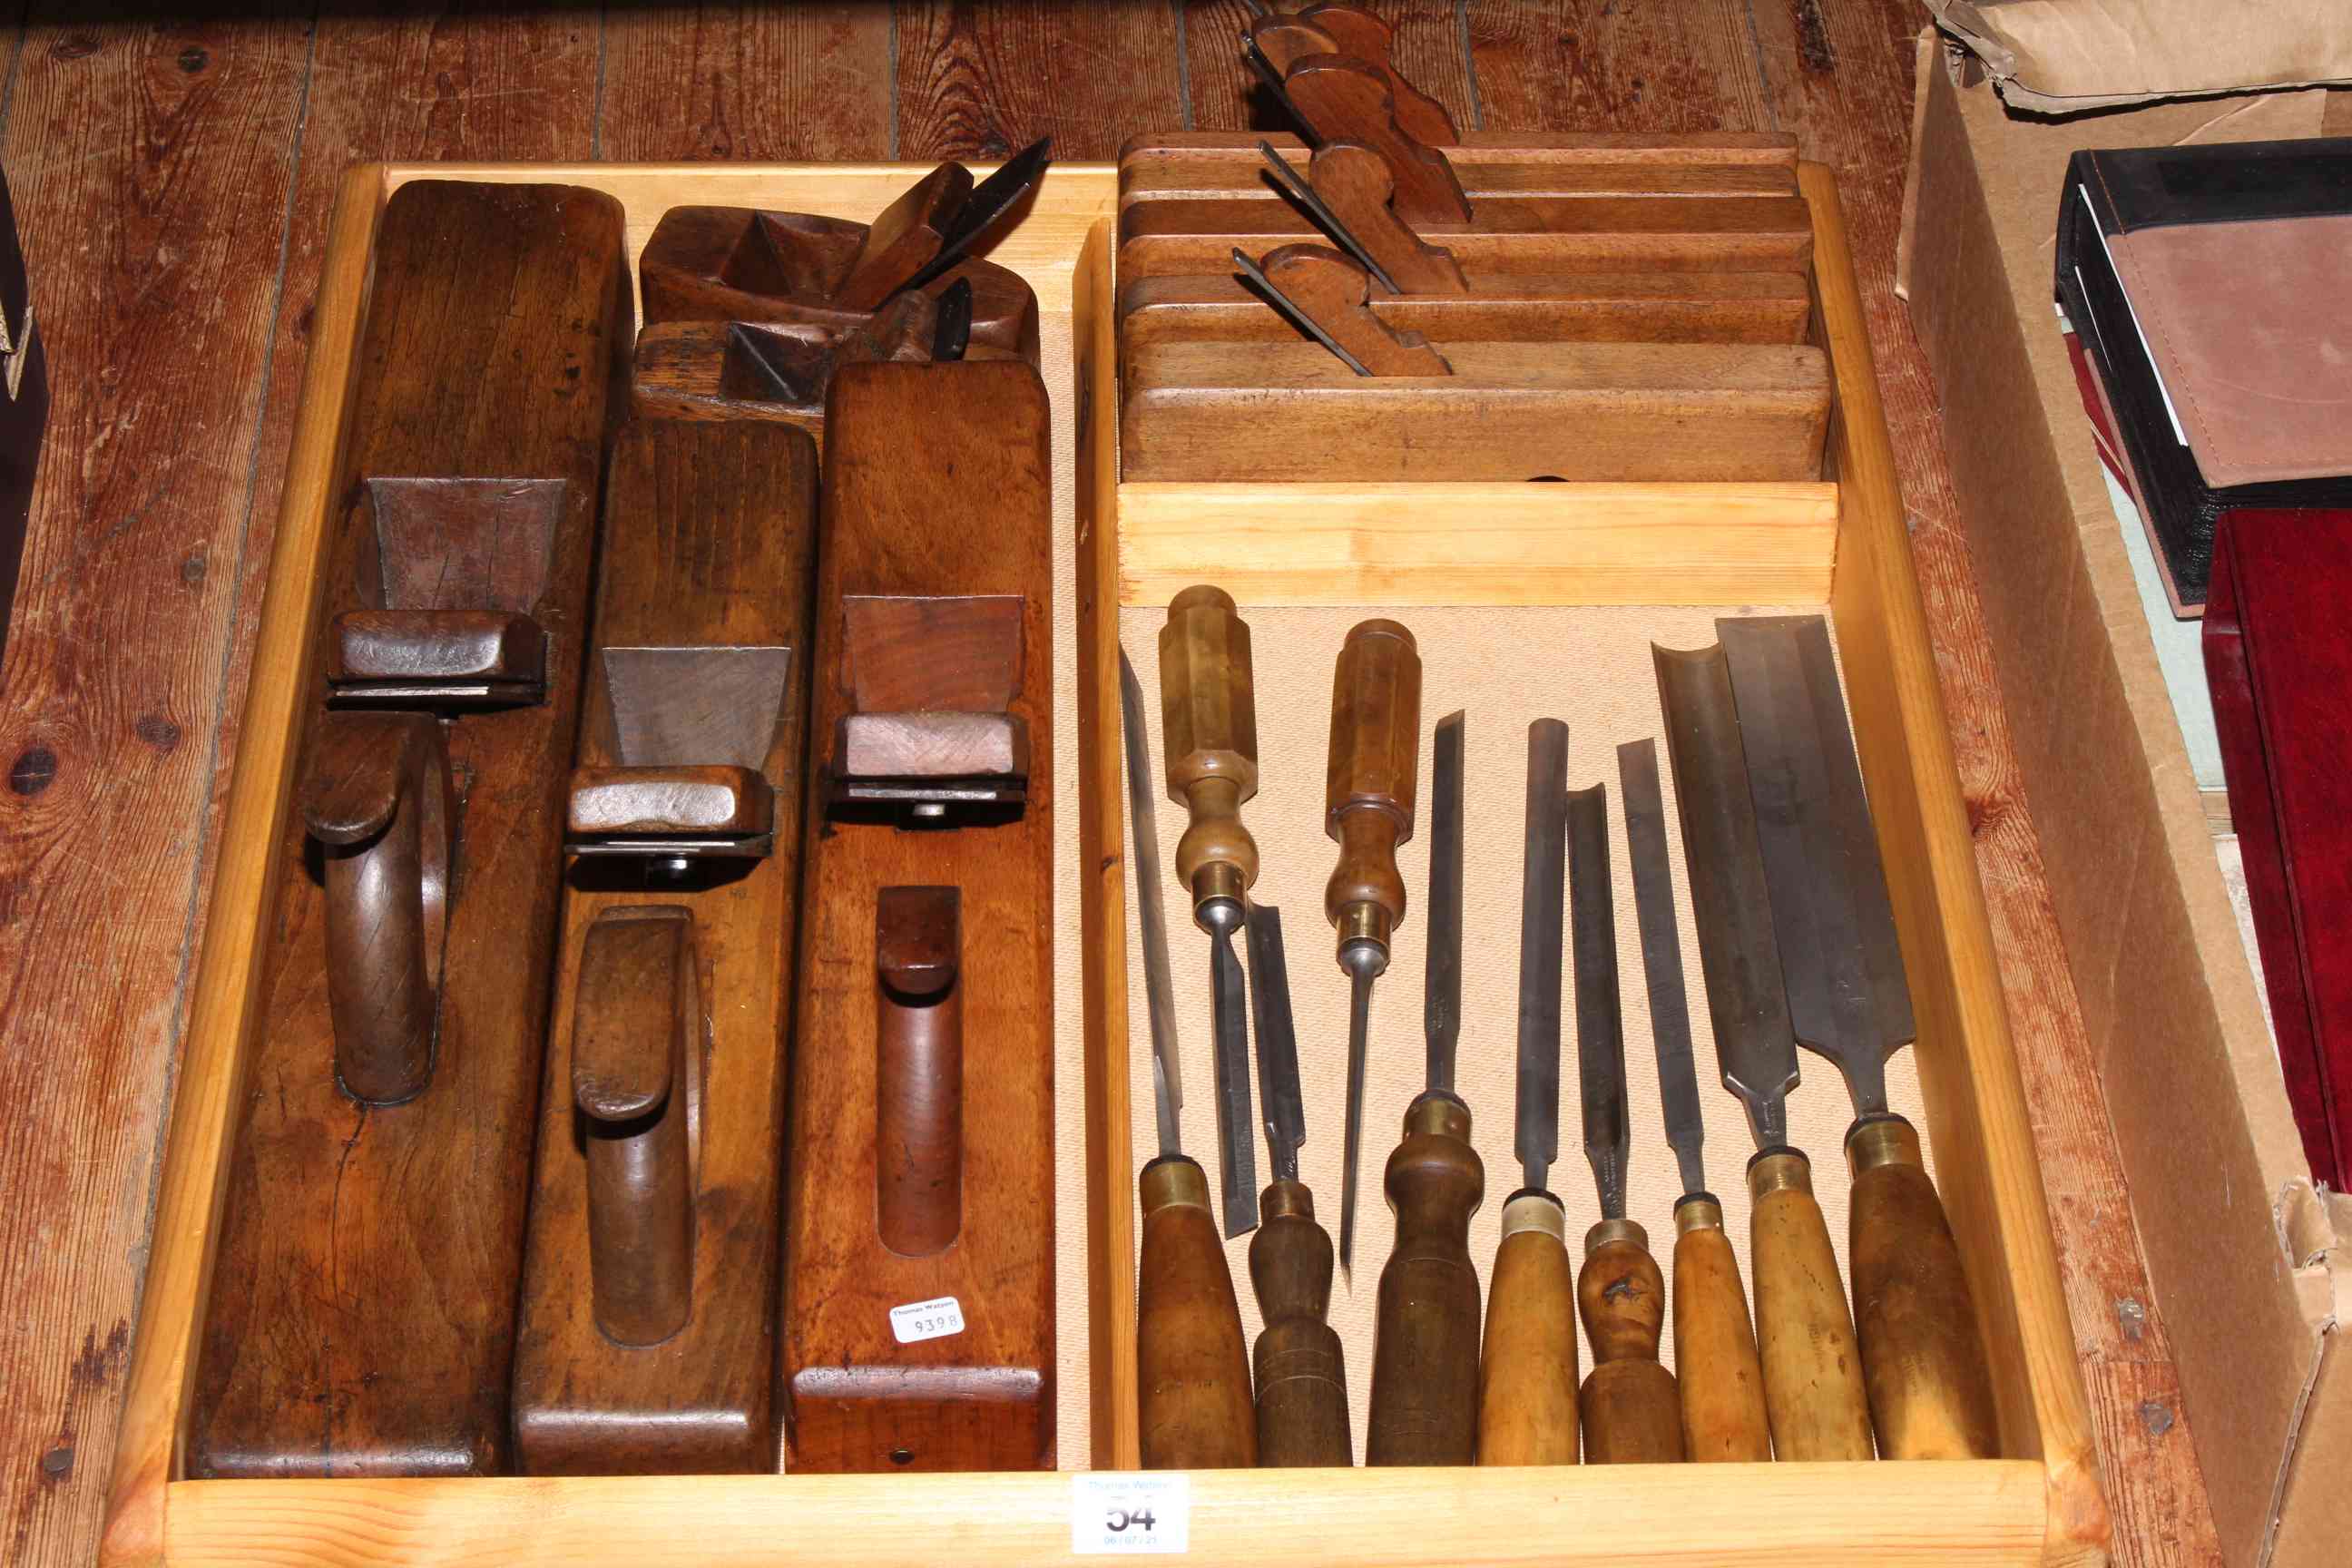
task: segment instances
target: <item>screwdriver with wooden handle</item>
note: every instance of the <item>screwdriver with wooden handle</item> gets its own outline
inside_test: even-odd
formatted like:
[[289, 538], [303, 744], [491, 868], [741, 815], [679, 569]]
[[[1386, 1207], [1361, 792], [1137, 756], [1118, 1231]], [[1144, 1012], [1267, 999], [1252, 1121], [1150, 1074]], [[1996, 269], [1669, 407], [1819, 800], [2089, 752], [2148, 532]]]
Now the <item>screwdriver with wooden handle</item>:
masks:
[[1256, 844], [1241, 820], [1240, 806], [1256, 794], [1258, 776], [1253, 668], [1249, 630], [1228, 593], [1202, 584], [1184, 589], [1172, 599], [1160, 637], [1160, 674], [1167, 788], [1171, 799], [1188, 807], [1189, 823], [1177, 847], [1176, 873], [1192, 899], [1195, 923], [1211, 937], [1214, 1091], [1226, 1237], [1247, 1234], [1258, 1224], [1255, 1152], [1251, 1129], [1247, 1032], [1242, 971], [1233, 942], [1246, 919], [1246, 894], [1260, 868]]
[[1397, 847], [1411, 837], [1414, 821], [1422, 669], [1412, 633], [1395, 621], [1377, 618], [1358, 623], [1348, 634], [1336, 664], [1326, 782], [1327, 834], [1340, 845], [1340, 856], [1327, 885], [1325, 909], [1337, 931], [1337, 959], [1351, 987], [1339, 1259], [1342, 1269], [1351, 1273], [1360, 1163], [1362, 1110], [1373, 982], [1389, 967], [1392, 932], [1405, 912], [1406, 889], [1396, 862]]
[[1839, 1066], [1857, 1116], [1844, 1141], [1853, 1179], [1850, 1237], [1855, 1325], [1871, 1414], [1886, 1458], [1988, 1458], [1999, 1453], [1997, 1412], [1966, 1275], [1944, 1208], [1925, 1170], [1917, 1131], [1888, 1105], [1885, 1061], [1918, 1035], [1887, 890], [1824, 618], [1815, 616], [1725, 619], [1717, 624], [1741, 728], [1795, 1039]]
[[1146, 1468], [1223, 1468], [1253, 1467], [1258, 1453], [1245, 1342], [1231, 1273], [1209, 1205], [1209, 1184], [1200, 1164], [1181, 1152], [1181, 1089], [1142, 692], [1123, 648], [1120, 657], [1122, 730], [1129, 784], [1134, 867], [1151, 1037], [1159, 1155], [1143, 1167], [1139, 1183], [1142, 1223], [1138, 1282], [1138, 1346], [1140, 1458]]
[[1707, 994], [1722, 1079], [1746, 1108], [1758, 1152], [1748, 1163], [1755, 1324], [1774, 1454], [1781, 1460], [1870, 1460], [1874, 1446], [1857, 1342], [1806, 1155], [1788, 1144], [1786, 1096], [1798, 1081], [1796, 1045], [1765, 876], [1739, 723], [1722, 648], [1686, 652], [1654, 647]]
[[[1566, 869], [1568, 727], [1559, 720], [1538, 719], [1529, 725], [1517, 1027], [1516, 1152], [1522, 1164], [1523, 1186], [1506, 1202], [1488, 1302], [1480, 1390], [1477, 1462], [1488, 1466], [1573, 1464], [1579, 1452], [1575, 1272], [1567, 1249], [1565, 1204], [1547, 1187], [1549, 1166], [1557, 1158]], [[1436, 868], [1445, 858], [1448, 788], [1446, 736], [1441, 728], [1437, 762], [1437, 826], [1433, 846], [1432, 931], [1439, 929], [1446, 878]], [[1458, 839], [1452, 861], [1453, 929], [1458, 930], [1461, 891]], [[1452, 796], [1458, 836], [1460, 777], [1457, 731]]]
[[1676, 1155], [1684, 1192], [1674, 1211], [1676, 1229], [1672, 1290], [1672, 1317], [1686, 1455], [1693, 1461], [1768, 1461], [1772, 1456], [1759, 1357], [1736, 1258], [1724, 1228], [1721, 1203], [1705, 1188], [1704, 1127], [1695, 1067], [1655, 743], [1647, 737], [1618, 747], [1619, 768], [1644, 973], [1668, 1142]]
[[[1383, 1186], [1397, 1220], [1394, 1248], [1379, 1282], [1367, 1460], [1370, 1465], [1465, 1465], [1476, 1456], [1479, 1365], [1479, 1284], [1468, 1251], [1467, 1227], [1484, 1195], [1484, 1166], [1470, 1142], [1471, 1116], [1454, 1089], [1460, 1026], [1461, 900], [1433, 891], [1431, 902], [1425, 1015], [1427, 1086], [1404, 1113], [1404, 1138], [1387, 1163]], [[1443, 875], [1458, 889], [1463, 816], [1461, 713], [1454, 713], [1438, 725], [1433, 881]]]
[[1665, 1310], [1664, 1286], [1643, 1227], [1625, 1215], [1631, 1144], [1604, 784], [1568, 794], [1570, 918], [1584, 1138], [1603, 1216], [1587, 1234], [1577, 1298], [1595, 1360], [1579, 1400], [1588, 1464], [1678, 1462], [1685, 1458], [1679, 1393], [1657, 1354]]
[[1249, 1268], [1264, 1325], [1254, 1352], [1259, 1462], [1262, 1467], [1349, 1466], [1353, 1462], [1342, 1345], [1327, 1321], [1335, 1255], [1330, 1236], [1316, 1219], [1311, 1191], [1299, 1180], [1299, 1151], [1306, 1139], [1303, 1097], [1278, 909], [1259, 904], [1249, 913], [1250, 990], [1256, 1040], [1261, 1108], [1273, 1176], [1261, 1197], [1262, 1224], [1250, 1243]]

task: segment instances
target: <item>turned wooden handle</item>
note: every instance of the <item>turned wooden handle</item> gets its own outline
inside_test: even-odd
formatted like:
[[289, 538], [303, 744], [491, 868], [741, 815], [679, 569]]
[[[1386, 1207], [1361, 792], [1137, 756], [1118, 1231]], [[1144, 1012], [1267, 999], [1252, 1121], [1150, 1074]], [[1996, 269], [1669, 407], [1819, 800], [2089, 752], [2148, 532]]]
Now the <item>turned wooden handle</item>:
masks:
[[1483, 1199], [1484, 1166], [1470, 1142], [1471, 1115], [1459, 1100], [1441, 1091], [1423, 1094], [1407, 1109], [1403, 1139], [1386, 1164], [1383, 1187], [1397, 1218], [1395, 1247], [1380, 1278], [1367, 1454], [1370, 1465], [1467, 1465], [1475, 1459], [1479, 1367], [1480, 1290], [1467, 1247], [1468, 1223]]
[[1627, 1219], [1603, 1219], [1588, 1233], [1577, 1288], [1578, 1305], [1596, 1359], [1580, 1399], [1586, 1462], [1594, 1464], [1679, 1462], [1685, 1458], [1680, 1402], [1675, 1378], [1658, 1360], [1665, 1309], [1664, 1283], [1642, 1226]]
[[960, 889], [941, 887], [892, 887], [880, 889], [877, 906], [877, 1033], [876, 1214], [878, 1237], [892, 1252], [915, 1258], [939, 1253], [956, 1240], [962, 1219], [963, 1091], [962, 988], [960, 984]]
[[457, 813], [446, 748], [439, 721], [428, 714], [331, 711], [322, 716], [304, 800], [305, 826], [322, 846], [326, 890], [326, 966], [337, 1078], [346, 1093], [364, 1103], [390, 1106], [422, 1093], [431, 1075]]
[[682, 906], [658, 905], [608, 910], [598, 915], [584, 937], [576, 988], [572, 1068], [572, 1097], [584, 1128], [593, 1312], [599, 1329], [627, 1347], [659, 1344], [686, 1326], [691, 1309], [695, 1220], [690, 1079], [702, 1021], [691, 912]]
[[1208, 1179], [1199, 1163], [1182, 1155], [1164, 1155], [1144, 1167], [1139, 1184], [1142, 1221], [1138, 1282], [1138, 1341], [1140, 1458], [1146, 1469], [1255, 1468], [1259, 1453], [1247, 1356], [1235, 1292], [1209, 1203]]
[[1181, 591], [1171, 602], [1160, 637], [1163, 753], [1170, 798], [1187, 808], [1191, 819], [1178, 845], [1174, 870], [1198, 904], [1212, 897], [1237, 898], [1255, 882], [1259, 863], [1256, 844], [1240, 819], [1239, 807], [1258, 791], [1257, 746], [1250, 634], [1230, 594], [1202, 584]]
[[1736, 1257], [1725, 1232], [1720, 1203], [1708, 1194], [1686, 1196], [1675, 1211], [1677, 1230], [1673, 1275], [1673, 1322], [1685, 1446], [1688, 1459], [1700, 1462], [1765, 1462], [1772, 1458], [1761, 1364]]
[[1945, 1210], [1923, 1165], [1918, 1133], [1904, 1118], [1888, 1116], [1860, 1121], [1847, 1135], [1846, 1151], [1853, 1174], [1850, 1237], [1856, 1329], [1872, 1417], [1886, 1457], [1895, 1459], [1990, 1458], [2000, 1453], [1996, 1406], [1968, 1283]]
[[1579, 1452], [1578, 1381], [1579, 1355], [1575, 1329], [1576, 1286], [1565, 1239], [1565, 1213], [1559, 1201], [1548, 1193], [1521, 1192], [1506, 1203], [1502, 1217], [1502, 1238], [1491, 1280], [1481, 1373], [1476, 1459], [1481, 1466], [1565, 1465], [1576, 1463]]
[[1379, 68], [1339, 54], [1302, 58], [1285, 75], [1285, 91], [1301, 116], [1314, 128], [1316, 142], [1353, 141], [1370, 146], [1388, 162], [1394, 184], [1392, 204], [1399, 217], [1418, 229], [1466, 227], [1471, 220], [1471, 205], [1445, 156], [1404, 131], [1397, 121], [1395, 99]]
[[1297, 1181], [1276, 1180], [1263, 1191], [1260, 1224], [1249, 1247], [1250, 1272], [1265, 1326], [1255, 1347], [1257, 1458], [1260, 1467], [1345, 1467], [1353, 1464], [1342, 1342], [1327, 1320], [1335, 1254], [1329, 1234], [1316, 1221], [1310, 1190]]
[[1775, 1453], [1780, 1460], [1869, 1460], [1875, 1454], [1856, 1340], [1823, 1216], [1812, 1192], [1809, 1161], [1799, 1152], [1780, 1148], [1758, 1153], [1748, 1169], [1751, 1198], [1751, 1262], [1755, 1274], [1755, 1318], [1766, 1405]]
[[1326, 827], [1341, 850], [1326, 889], [1326, 908], [1343, 950], [1352, 942], [1370, 941], [1385, 953], [1391, 931], [1406, 911], [1406, 888], [1396, 862], [1396, 847], [1412, 837], [1416, 805], [1422, 668], [1412, 633], [1396, 621], [1376, 618], [1360, 622], [1348, 633], [1335, 667], [1326, 783]]

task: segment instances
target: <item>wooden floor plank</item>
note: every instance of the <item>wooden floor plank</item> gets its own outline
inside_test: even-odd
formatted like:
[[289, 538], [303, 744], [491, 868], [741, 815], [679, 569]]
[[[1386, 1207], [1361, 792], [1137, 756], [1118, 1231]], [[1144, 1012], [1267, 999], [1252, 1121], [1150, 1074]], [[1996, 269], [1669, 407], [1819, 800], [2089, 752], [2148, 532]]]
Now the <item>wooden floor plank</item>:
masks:
[[0, 1378], [0, 1558], [17, 1565], [87, 1562], [105, 1491], [177, 1038], [238, 573], [308, 51], [306, 16], [262, 16], [210, 25], [35, 23], [13, 80], [5, 158], [50, 368], [52, 405], [16, 619], [0, 686], [0, 763], [10, 778], [0, 848], [0, 1085], [16, 1131], [0, 1143], [0, 1299], [10, 1303]]
[[[1239, 46], [1252, 12], [1244, 0], [1182, 0], [1189, 130], [1256, 129], [1295, 132], [1298, 129], [1243, 61]], [[1458, 7], [1454, 0], [1392, 0], [1375, 8], [1396, 31], [1392, 62], [1410, 82], [1444, 105], [1459, 131], [1470, 131], [1477, 123]]]
[[938, 0], [902, 0], [896, 9], [898, 157], [904, 159], [999, 158], [1049, 132], [1059, 160], [1112, 160], [1124, 142], [1140, 131], [1181, 125], [1185, 103], [1180, 86], [1177, 15], [1167, 0], [1014, 0], [984, 6]]
[[1705, 132], [1769, 129], [1744, 0], [1469, 0], [1465, 6], [1477, 101], [1486, 130]]
[[1947, 705], [2041, 1160], [2062, 1273], [2116, 1529], [2116, 1563], [2129, 1568], [2217, 1563], [2220, 1552], [2167, 1342], [2131, 1220], [2128, 1194], [2049, 895], [2000, 695], [1975, 576], [1944, 452], [1938, 399], [1904, 303], [1893, 294], [1893, 265], [1909, 142], [1917, 13], [1901, 0], [1752, 0], [1760, 63], [1774, 128], [1797, 134], [1801, 153], [1837, 170]]
[[891, 18], [887, 5], [857, 4], [772, 5], [758, 4], [627, 7], [607, 13], [600, 156], [619, 161], [872, 161], [891, 154]]

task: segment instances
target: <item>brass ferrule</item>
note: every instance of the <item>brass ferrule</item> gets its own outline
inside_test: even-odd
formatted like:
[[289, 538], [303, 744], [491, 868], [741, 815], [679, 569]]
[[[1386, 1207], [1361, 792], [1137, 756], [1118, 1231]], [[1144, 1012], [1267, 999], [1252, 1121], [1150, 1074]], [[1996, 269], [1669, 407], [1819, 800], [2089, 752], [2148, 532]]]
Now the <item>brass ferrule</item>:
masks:
[[1771, 1192], [1785, 1190], [1800, 1191], [1809, 1194], [1812, 1193], [1810, 1163], [1805, 1155], [1795, 1150], [1783, 1149], [1758, 1154], [1748, 1167], [1748, 1181], [1752, 1199], [1759, 1200]]
[[1845, 1141], [1845, 1150], [1852, 1173], [1856, 1179], [1868, 1170], [1892, 1164], [1923, 1165], [1922, 1144], [1914, 1126], [1898, 1115], [1885, 1115], [1858, 1121], [1850, 1131]]
[[1697, 1231], [1710, 1229], [1720, 1231], [1723, 1227], [1723, 1213], [1719, 1202], [1710, 1196], [1694, 1195], [1684, 1199], [1674, 1211], [1677, 1237]]
[[1244, 900], [1246, 886], [1240, 868], [1228, 861], [1211, 861], [1201, 866], [1192, 876], [1192, 891], [1196, 911], [1203, 905], [1216, 900], [1224, 900], [1238, 903]]
[[[1310, 1222], [1315, 1219], [1315, 1211], [1310, 1189], [1301, 1182], [1278, 1179], [1268, 1184], [1263, 1190], [1260, 1200], [1261, 1223], [1285, 1217], [1297, 1217]], [[1205, 1194], [1205, 1175], [1202, 1188]]]
[[1408, 1137], [1420, 1133], [1448, 1137], [1465, 1142], [1469, 1141], [1473, 1122], [1469, 1110], [1461, 1100], [1444, 1091], [1428, 1091], [1416, 1098], [1409, 1106], [1403, 1118], [1403, 1136]]
[[1171, 1206], [1193, 1206], [1207, 1210], [1210, 1206], [1210, 1188], [1204, 1169], [1191, 1157], [1179, 1154], [1158, 1157], [1144, 1167], [1139, 1180], [1139, 1205], [1145, 1215]]
[[1378, 903], [1366, 900], [1344, 905], [1338, 923], [1338, 948], [1343, 952], [1353, 943], [1368, 943], [1379, 949], [1383, 955], [1389, 952], [1393, 921], [1388, 910]]
[[1587, 1233], [1584, 1243], [1584, 1253], [1588, 1257], [1603, 1246], [1619, 1242], [1629, 1242], [1638, 1248], [1647, 1251], [1648, 1240], [1644, 1228], [1637, 1223], [1626, 1218], [1604, 1218], [1594, 1225]]
[[1549, 1194], [1523, 1192], [1509, 1198], [1501, 1213], [1501, 1237], [1505, 1240], [1523, 1232], [1540, 1231], [1565, 1245], [1565, 1213], [1563, 1205]]

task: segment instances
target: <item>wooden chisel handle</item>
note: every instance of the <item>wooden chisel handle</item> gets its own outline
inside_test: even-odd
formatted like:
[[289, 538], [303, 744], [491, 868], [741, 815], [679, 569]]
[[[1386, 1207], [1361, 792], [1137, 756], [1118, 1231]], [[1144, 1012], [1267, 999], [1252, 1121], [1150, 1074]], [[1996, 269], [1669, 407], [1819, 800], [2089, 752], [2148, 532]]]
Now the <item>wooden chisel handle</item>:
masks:
[[1755, 1274], [1755, 1318], [1766, 1404], [1775, 1453], [1782, 1461], [1869, 1460], [1875, 1455], [1860, 1355], [1823, 1215], [1813, 1194], [1809, 1160], [1800, 1152], [1783, 1148], [1759, 1152], [1747, 1172], [1751, 1195], [1751, 1260]]
[[1658, 1350], [1665, 1312], [1664, 1284], [1642, 1226], [1626, 1219], [1603, 1219], [1588, 1232], [1577, 1290], [1580, 1313], [1596, 1358], [1580, 1399], [1586, 1461], [1594, 1464], [1680, 1462], [1685, 1458], [1680, 1402], [1675, 1377], [1659, 1362]]
[[1695, 1194], [1684, 1198], [1675, 1210], [1677, 1234], [1673, 1269], [1673, 1325], [1687, 1458], [1696, 1462], [1762, 1462], [1772, 1458], [1762, 1370], [1736, 1257], [1724, 1229], [1721, 1205], [1712, 1195]]
[[1468, 1465], [1475, 1458], [1479, 1359], [1479, 1286], [1466, 1245], [1469, 1222], [1484, 1197], [1483, 1163], [1469, 1141], [1472, 1117], [1465, 1107], [1450, 1094], [1435, 1090], [1419, 1096], [1406, 1111], [1403, 1140], [1386, 1163], [1384, 1189], [1397, 1217], [1396, 1246], [1380, 1279], [1367, 1454], [1369, 1465]]
[[1256, 794], [1259, 780], [1250, 633], [1230, 595], [1213, 586], [1199, 585], [1181, 590], [1171, 602], [1159, 639], [1165, 770], [1170, 797], [1188, 809], [1189, 822], [1176, 849], [1175, 873], [1199, 906], [1212, 898], [1238, 900], [1257, 878], [1258, 848], [1241, 819], [1239, 807]]
[[1407, 891], [1396, 860], [1396, 848], [1412, 837], [1416, 808], [1422, 668], [1412, 631], [1395, 621], [1375, 617], [1349, 629], [1335, 666], [1326, 785], [1326, 831], [1341, 847], [1326, 890], [1326, 913], [1337, 929], [1342, 957], [1352, 942], [1370, 942], [1386, 958], [1391, 930], [1404, 916]]
[[1576, 1463], [1579, 1452], [1578, 1376], [1574, 1276], [1565, 1241], [1565, 1213], [1559, 1200], [1547, 1192], [1522, 1192], [1510, 1198], [1503, 1209], [1501, 1240], [1490, 1285], [1481, 1377], [1476, 1461], [1483, 1466], [1565, 1465]]
[[1199, 1163], [1182, 1155], [1165, 1155], [1144, 1166], [1139, 1184], [1142, 1220], [1138, 1289], [1138, 1336], [1140, 1458], [1145, 1468], [1244, 1468], [1257, 1464], [1257, 1444], [1246, 1351], [1237, 1302], [1221, 1240], [1210, 1207], [1208, 1179]]
[[1845, 1146], [1853, 1176], [1850, 1233], [1855, 1322], [1871, 1414], [1885, 1457], [1892, 1459], [1990, 1458], [2000, 1453], [1995, 1404], [1969, 1290], [1946, 1212], [1924, 1167], [1917, 1131], [1902, 1117], [1890, 1115], [1860, 1121], [1849, 1132]]
[[1250, 1272], [1265, 1325], [1255, 1346], [1258, 1463], [1263, 1468], [1352, 1466], [1353, 1453], [1341, 1342], [1326, 1320], [1335, 1262], [1332, 1238], [1315, 1218], [1311, 1191], [1299, 1182], [1277, 1179], [1263, 1189], [1260, 1224], [1249, 1248]]

